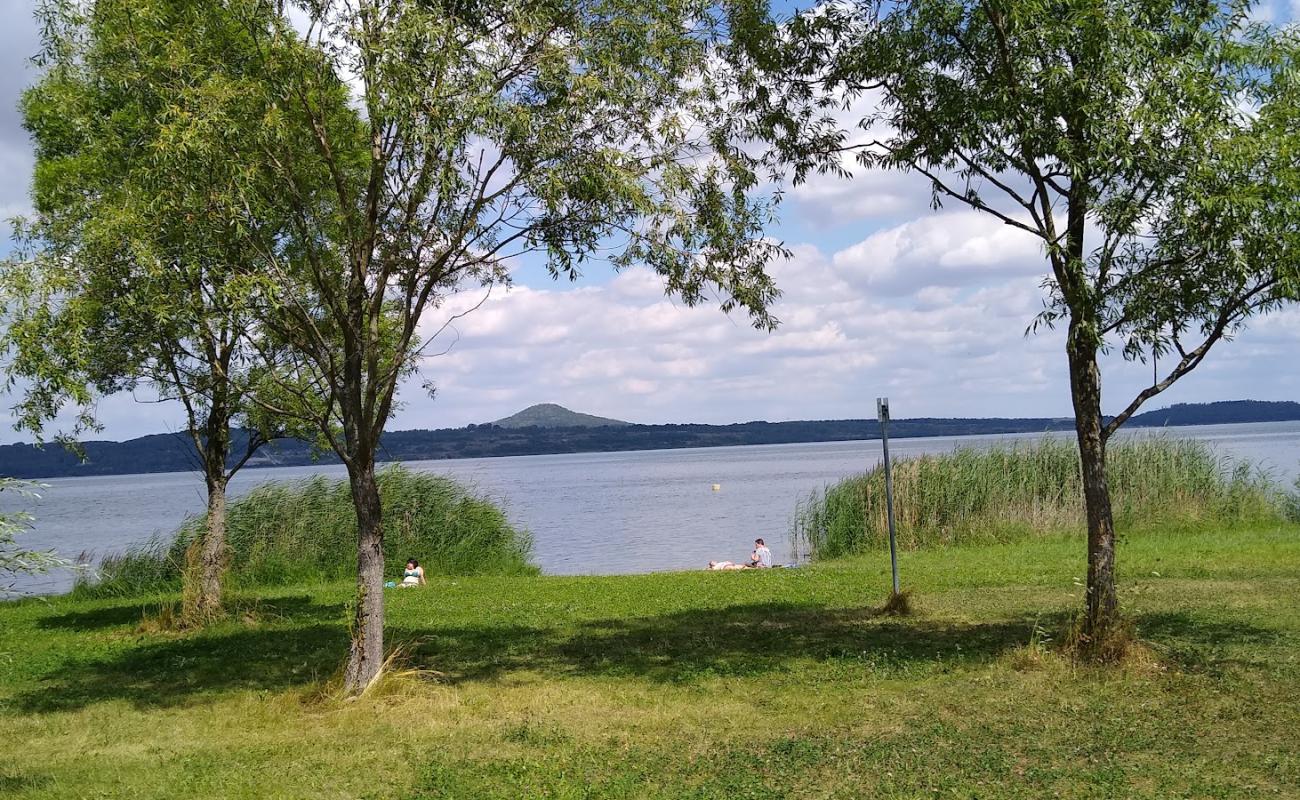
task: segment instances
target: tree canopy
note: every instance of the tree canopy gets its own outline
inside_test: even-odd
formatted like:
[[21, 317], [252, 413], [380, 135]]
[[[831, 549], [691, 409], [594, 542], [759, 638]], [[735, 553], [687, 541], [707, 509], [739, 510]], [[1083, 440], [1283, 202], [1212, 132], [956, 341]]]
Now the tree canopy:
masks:
[[[1117, 611], [1114, 576], [1114, 534], [1105, 470], [1105, 441], [1145, 402], [1199, 365], [1214, 344], [1232, 335], [1249, 317], [1300, 298], [1300, 253], [1296, 240], [1300, 187], [1296, 182], [1296, 34], [1251, 21], [1249, 2], [1220, 3], [1208, 0], [910, 0], [903, 2], [825, 2], [786, 21], [773, 21], [757, 3], [740, 6], [729, 56], [745, 94], [737, 102], [747, 115], [746, 136], [767, 144], [762, 159], [776, 175], [799, 181], [819, 172], [847, 175], [846, 158], [868, 168], [912, 172], [931, 185], [935, 207], [956, 201], [1036, 237], [1044, 252], [1046, 306], [1031, 327], [1063, 325], [1089, 517], [1089, 599], [1083, 639], [1100, 643]], [[1114, 348], [1133, 361], [1173, 353], [1173, 365], [1105, 422], [1098, 356]]]
[[[25, 92], [20, 106], [37, 153], [32, 189], [35, 214], [17, 226], [18, 253], [6, 263], [0, 290], [7, 299], [8, 324], [0, 343], [12, 356], [8, 379], [24, 381], [18, 424], [40, 435], [65, 408], [76, 409], [77, 421], [60, 435], [72, 440], [96, 425], [94, 410], [98, 397], [137, 389], [147, 401], [174, 401], [184, 408], [194, 459], [208, 486], [210, 531], [186, 594], [209, 615], [220, 607], [225, 486], [231, 476], [282, 426], [249, 397], [266, 372], [248, 291], [262, 256], [239, 230], [254, 227], [273, 237], [284, 222], [270, 206], [237, 208], [229, 201], [246, 181], [243, 164], [229, 156], [258, 126], [229, 71], [249, 56], [248, 19], [212, 12], [219, 7], [197, 2], [99, 2], [89, 5], [52, 4], [42, 11], [45, 30], [41, 80]], [[242, 453], [231, 453], [232, 425], [247, 429]], [[249, 7], [268, 23], [270, 7]], [[220, 64], [223, 72], [201, 69]]]
[[[772, 207], [747, 159], [737, 157], [725, 140], [723, 91], [713, 79], [710, 6], [689, 0], [650, 5], [620, 0], [583, 0], [577, 3], [329, 2], [305, 4], [295, 13], [252, 0], [230, 0], [197, 13], [221, 16], [252, 40], [247, 59], [188, 61], [194, 84], [229, 88], [210, 103], [237, 105], [239, 137], [186, 124], [193, 141], [236, 164], [229, 191], [214, 195], [226, 219], [251, 221], [229, 233], [257, 251], [260, 263], [247, 274], [270, 385], [257, 401], [274, 414], [311, 423], [349, 469], [359, 520], [359, 581], [348, 687], [358, 691], [374, 678], [382, 661], [382, 520], [374, 477], [375, 451], [400, 387], [440, 328], [429, 316], [458, 292], [504, 284], [520, 258], [538, 259], [555, 277], [574, 276], [588, 264], [647, 265], [663, 277], [666, 290], [689, 304], [715, 299], [724, 310], [744, 310], [760, 328], [775, 323], [768, 308], [777, 293], [763, 267], [784, 250], [761, 234]], [[285, 228], [252, 224], [265, 214], [288, 221]], [[175, 36], [163, 27], [149, 36]]]

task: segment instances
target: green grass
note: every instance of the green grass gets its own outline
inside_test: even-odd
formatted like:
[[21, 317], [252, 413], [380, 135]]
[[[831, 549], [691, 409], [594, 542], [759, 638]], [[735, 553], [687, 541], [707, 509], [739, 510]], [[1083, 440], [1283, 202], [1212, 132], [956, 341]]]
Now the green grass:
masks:
[[1082, 541], [1059, 537], [905, 553], [900, 566], [919, 613], [903, 620], [875, 614], [888, 588], [888, 560], [875, 555], [786, 570], [606, 577], [435, 577], [425, 590], [389, 592], [390, 637], [407, 669], [356, 703], [336, 699], [333, 677], [346, 652], [347, 583], [237, 593], [233, 618], [199, 632], [174, 633], [141, 623], [177, 601], [175, 594], [127, 599], [52, 598], [0, 605], [0, 794], [15, 798], [859, 798], [1241, 798], [1300, 797], [1300, 527], [1279, 524], [1220, 533], [1155, 533], [1125, 538], [1120, 551], [1122, 601], [1151, 652], [1145, 661], [1114, 669], [1077, 668], [1053, 653], [1051, 640], [1081, 603]]
[[[960, 448], [945, 454], [925, 455], [895, 460], [893, 468], [897, 539], [905, 549], [942, 545], [1005, 542], [1041, 535], [1081, 534], [1085, 525], [1078, 449], [1072, 440], [1045, 438], [1034, 442], [986, 449]], [[1129, 530], [1160, 529], [1211, 530], [1248, 524], [1268, 524], [1282, 521], [1298, 498], [1289, 498], [1252, 464], [1228, 459], [1203, 442], [1152, 436], [1114, 442], [1108, 449], [1107, 469], [1117, 526]], [[887, 541], [884, 469], [878, 466], [863, 474], [846, 479], [806, 498], [796, 512], [793, 534], [800, 550], [814, 558], [835, 558], [883, 547]]]
[[[228, 505], [227, 537], [230, 549], [230, 584], [237, 587], [258, 587], [348, 579], [356, 573], [357, 544], [355, 514], [348, 483], [317, 476], [297, 483], [265, 483]], [[512, 527], [499, 506], [445, 477], [391, 466], [380, 472], [378, 478], [384, 510], [386, 572], [397, 575], [408, 558], [417, 558], [428, 574], [461, 575], [484, 574], [537, 574], [530, 562], [531, 537]], [[82, 596], [128, 596], [179, 588], [186, 549], [206, 523], [206, 515], [189, 518], [173, 536], [151, 542], [128, 553], [106, 557], [94, 577], [82, 582], [75, 591]]]

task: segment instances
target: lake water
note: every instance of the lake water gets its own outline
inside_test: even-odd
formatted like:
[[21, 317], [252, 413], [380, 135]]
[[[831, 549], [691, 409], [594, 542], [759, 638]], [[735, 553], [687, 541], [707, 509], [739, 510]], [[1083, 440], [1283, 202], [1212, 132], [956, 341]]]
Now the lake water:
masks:
[[[711, 559], [746, 559], [754, 537], [764, 537], [780, 561], [790, 556], [790, 519], [798, 501], [810, 492], [880, 462], [880, 441], [844, 442], [406, 462], [406, 468], [444, 474], [469, 484], [502, 504], [512, 522], [534, 534], [536, 563], [551, 574], [630, 573], [703, 567]], [[32, 548], [52, 548], [72, 559], [85, 550], [97, 555], [114, 552], [176, 528], [186, 515], [201, 512], [205, 505], [202, 479], [192, 472], [51, 479], [41, 501], [26, 505], [38, 521], [20, 540]], [[1253, 461], [1270, 470], [1279, 482], [1289, 486], [1300, 471], [1300, 422], [1178, 427], [1167, 435], [1206, 440], [1225, 456]], [[1037, 438], [1041, 433], [997, 436], [891, 439], [891, 452], [895, 457]], [[260, 483], [296, 479], [318, 473], [344, 478], [341, 465], [244, 470], [232, 483], [231, 496], [239, 496]], [[45, 575], [21, 587], [29, 591], [58, 592], [70, 586], [70, 574]], [[1147, 429], [1134, 429], [1124, 436], [1162, 435]], [[16, 499], [5, 497], [5, 508], [12, 511]]]

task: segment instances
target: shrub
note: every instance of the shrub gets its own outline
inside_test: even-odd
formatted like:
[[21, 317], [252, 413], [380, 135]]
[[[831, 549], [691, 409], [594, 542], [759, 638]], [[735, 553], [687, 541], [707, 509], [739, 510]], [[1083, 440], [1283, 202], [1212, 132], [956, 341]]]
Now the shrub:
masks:
[[[341, 580], [355, 576], [357, 531], [349, 483], [316, 476], [297, 483], [266, 483], [228, 504], [227, 523], [231, 586], [258, 586]], [[531, 537], [511, 527], [501, 508], [445, 477], [390, 466], [377, 476], [384, 510], [386, 572], [398, 575], [407, 558], [416, 557], [429, 575], [514, 574], [538, 572], [530, 563]], [[175, 534], [103, 560], [96, 579], [79, 582], [77, 592], [121, 595], [173, 590], [179, 586], [185, 550], [206, 525], [206, 516], [189, 517]]]
[[[896, 533], [901, 548], [1013, 540], [1025, 536], [1083, 531], [1085, 526], [1078, 447], [1068, 439], [1046, 438], [1035, 442], [987, 449], [960, 448], [950, 453], [899, 459], [893, 463]], [[1108, 448], [1107, 467], [1116, 522], [1125, 529], [1221, 526], [1280, 519], [1284, 513], [1282, 496], [1265, 474], [1246, 462], [1232, 462], [1203, 442], [1154, 436], [1117, 441]], [[831, 558], [888, 545], [883, 468], [879, 466], [808, 496], [796, 509], [793, 538], [798, 549], [815, 558]]]

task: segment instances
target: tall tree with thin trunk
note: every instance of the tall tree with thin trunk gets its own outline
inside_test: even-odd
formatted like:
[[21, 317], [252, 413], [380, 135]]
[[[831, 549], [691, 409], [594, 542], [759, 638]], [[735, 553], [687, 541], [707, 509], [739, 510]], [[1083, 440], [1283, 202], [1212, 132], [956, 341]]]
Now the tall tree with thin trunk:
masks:
[[[760, 235], [771, 210], [747, 161], [716, 138], [721, 94], [710, 76], [710, 8], [693, 0], [647, 3], [625, 0], [561, 2], [328, 1], [303, 4], [301, 16], [258, 31], [263, 73], [244, 90], [264, 102], [262, 139], [239, 157], [262, 170], [249, 184], [248, 203], [282, 203], [293, 230], [287, 237], [258, 239], [273, 266], [259, 318], [287, 349], [280, 403], [267, 403], [274, 411], [310, 419], [347, 467], [359, 527], [357, 591], [346, 689], [361, 692], [378, 676], [383, 660], [383, 518], [375, 476], [377, 447], [400, 386], [439, 329], [428, 320], [453, 294], [508, 283], [510, 266], [532, 260], [557, 276], [575, 277], [585, 263], [649, 266], [663, 277], [667, 291], [690, 305], [714, 297], [724, 310], [744, 308], [760, 328], [774, 323], [766, 309], [776, 293], [763, 268], [784, 249]], [[300, 141], [313, 145], [309, 156], [296, 149]]]
[[[1086, 503], [1088, 572], [1082, 644], [1092, 655], [1106, 657], [1118, 615], [1115, 527], [1105, 466], [1107, 441], [1139, 407], [1200, 365], [1214, 345], [1230, 337], [1250, 316], [1298, 298], [1296, 143], [1295, 35], [1250, 22], [1249, 3], [1190, 0], [911, 0], [907, 2], [828, 2], [778, 25], [760, 4], [735, 3], [731, 56], [751, 137], [768, 143], [766, 158], [776, 174], [802, 180], [817, 172], [846, 174], [844, 158], [868, 167], [911, 172], [932, 186], [934, 205], [956, 201], [1037, 238], [1047, 267], [1045, 310], [1032, 326], [1063, 327]], [[1148, 387], [1104, 416], [1099, 356], [1114, 348], [1133, 361], [1156, 356], [1166, 371]]]
[[251, 44], [244, 19], [214, 12], [220, 7], [206, 2], [102, 0], [90, 5], [52, 3], [41, 12], [46, 45], [38, 61], [45, 74], [23, 97], [21, 108], [37, 154], [32, 190], [36, 214], [17, 225], [18, 253], [5, 264], [1, 284], [8, 311], [2, 345], [10, 353], [9, 385], [21, 381], [18, 426], [39, 433], [71, 409], [76, 421], [60, 435], [73, 440], [94, 427], [96, 399], [120, 391], [139, 390], [152, 400], [179, 404], [207, 491], [207, 526], [189, 550], [184, 575], [184, 613], [189, 622], [200, 622], [222, 613], [222, 578], [226, 567], [225, 500], [228, 481], [271, 436], [274, 424], [248, 396], [262, 372], [243, 281], [257, 269], [258, 252], [238, 230], [247, 227], [270, 231], [270, 219], [245, 208], [232, 214], [229, 199], [241, 165], [229, 158], [230, 148], [257, 122], [223, 75], [194, 66], [214, 62], [228, 69]]

